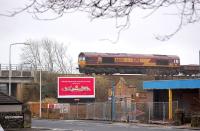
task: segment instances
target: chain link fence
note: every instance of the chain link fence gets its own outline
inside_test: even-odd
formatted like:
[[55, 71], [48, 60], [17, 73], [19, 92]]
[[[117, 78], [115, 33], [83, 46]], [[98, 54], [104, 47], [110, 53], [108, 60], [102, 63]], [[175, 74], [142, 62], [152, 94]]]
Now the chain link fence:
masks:
[[[122, 101], [116, 102], [113, 108], [114, 108], [114, 112], [112, 114], [112, 105], [110, 100], [106, 102], [85, 103], [81, 103], [67, 104], [66, 103], [60, 104], [48, 104], [48, 106], [42, 106], [42, 116], [43, 118], [52, 119], [66, 119], [81, 120], [79, 119], [85, 120], [83, 119], [90, 120], [108, 120], [119, 121], [136, 122], [140, 122], [149, 123], [155, 121], [159, 121], [164, 122], [168, 121], [168, 108], [169, 103], [167, 102], [130, 102]], [[174, 101], [173, 104], [173, 117], [175, 113], [176, 108], [177, 110], [178, 108], [178, 101]], [[37, 110], [33, 111], [34, 110], [30, 109], [34, 115], [38, 117], [39, 111], [37, 114]]]

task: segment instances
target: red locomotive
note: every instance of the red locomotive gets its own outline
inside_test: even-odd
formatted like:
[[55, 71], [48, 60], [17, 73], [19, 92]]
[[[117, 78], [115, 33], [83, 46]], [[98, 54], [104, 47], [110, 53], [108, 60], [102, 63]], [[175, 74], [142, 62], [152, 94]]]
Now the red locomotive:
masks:
[[127, 74], [157, 74], [174, 75], [179, 73], [180, 69], [180, 60], [178, 56], [174, 55], [153, 55], [155, 54], [150, 55], [136, 54], [115, 53], [101, 53], [83, 52], [79, 54], [78, 62], [79, 64], [79, 72], [89, 74], [93, 73], [98, 74], [112, 74], [116, 73]]

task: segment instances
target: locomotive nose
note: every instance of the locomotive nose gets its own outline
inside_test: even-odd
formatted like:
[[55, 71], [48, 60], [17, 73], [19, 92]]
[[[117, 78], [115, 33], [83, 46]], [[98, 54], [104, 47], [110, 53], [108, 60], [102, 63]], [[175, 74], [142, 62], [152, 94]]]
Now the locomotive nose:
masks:
[[78, 60], [79, 68], [84, 68], [86, 65], [86, 59], [84, 53], [80, 53], [79, 58], [78, 56]]
[[79, 68], [84, 68], [86, 64], [87, 63], [83, 60], [80, 60], [79, 63]]

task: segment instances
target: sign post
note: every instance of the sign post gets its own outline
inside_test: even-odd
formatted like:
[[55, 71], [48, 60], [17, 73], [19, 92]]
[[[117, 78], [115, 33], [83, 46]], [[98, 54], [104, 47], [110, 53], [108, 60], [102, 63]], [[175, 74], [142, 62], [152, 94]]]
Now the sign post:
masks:
[[80, 100], [81, 99], [75, 99], [73, 100], [77, 103], [76, 108], [76, 115], [78, 121], [78, 104]]

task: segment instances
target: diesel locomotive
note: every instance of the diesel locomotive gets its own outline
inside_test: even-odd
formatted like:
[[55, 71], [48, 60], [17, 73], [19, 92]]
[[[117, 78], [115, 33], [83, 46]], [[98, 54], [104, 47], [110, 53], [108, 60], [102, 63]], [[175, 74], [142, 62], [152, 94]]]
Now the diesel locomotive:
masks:
[[116, 73], [125, 74], [149, 74], [170, 75], [175, 75], [179, 73], [180, 71], [180, 59], [178, 56], [174, 55], [165, 55], [149, 54], [143, 55], [145, 54], [136, 54], [116, 53], [106, 53], [86, 52], [81, 52], [78, 57], [79, 71], [80, 73], [91, 74], [93, 73], [98, 74], [112, 74]]

